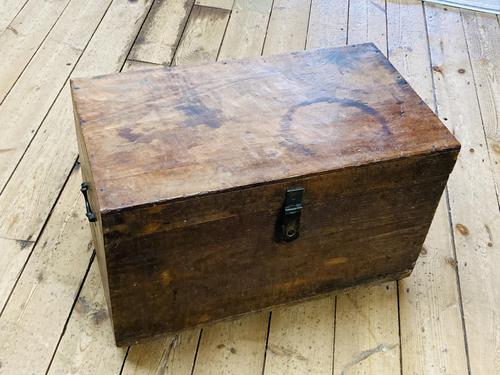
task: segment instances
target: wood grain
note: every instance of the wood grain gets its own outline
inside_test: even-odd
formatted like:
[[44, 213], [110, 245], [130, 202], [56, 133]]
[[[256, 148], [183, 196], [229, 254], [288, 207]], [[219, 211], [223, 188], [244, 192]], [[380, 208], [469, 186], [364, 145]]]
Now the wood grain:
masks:
[[[448, 185], [449, 198], [462, 300], [469, 363], [471, 372], [482, 374], [498, 373], [500, 364], [498, 346], [500, 327], [493, 311], [500, 305], [500, 291], [497, 286], [500, 282], [500, 275], [497, 271], [500, 260], [499, 244], [492, 235], [500, 230], [498, 203], [492, 169], [489, 165], [485, 134], [482, 124], [478, 98], [475, 89], [465, 35], [460, 12], [455, 9], [426, 4], [425, 8], [429, 35], [430, 49], [437, 105], [439, 115], [463, 144], [463, 149], [454, 172], [451, 176]], [[455, 35], [448, 39], [446, 35]]]
[[164, 65], [159, 65], [159, 64], [141, 61], [131, 60], [127, 60], [123, 67], [123, 72], [135, 70], [160, 68]]
[[[66, 8], [71, 0], [40, 0], [28, 2], [5, 30], [1, 30], [0, 35], [0, 55], [4, 57], [0, 61], [0, 97], [0, 103], [2, 102], [12, 86], [20, 75], [24, 68]], [[29, 21], [36, 18], [37, 22], [31, 22]]]
[[[2, 127], [2, 135], [0, 139], [0, 190], [3, 190], [5, 186], [27, 147], [50, 109], [83, 52], [111, 1], [87, 1], [77, 0], [71, 2], [65, 12], [45, 40], [26, 68], [23, 73], [0, 106], [0, 123]], [[9, 57], [17, 52], [15, 51], [2, 52], [7, 58], [1, 60], [0, 65], [5, 65], [10, 69], [17, 69], [16, 59]], [[0, 85], [6, 84], [10, 79], [0, 80]], [[39, 14], [31, 17], [41, 17], [43, 14]]]
[[[334, 289], [349, 286], [357, 282], [400, 274], [412, 268], [459, 147], [454, 139], [373, 45], [367, 45], [284, 55], [273, 58], [171, 70], [159, 69], [73, 82], [73, 94], [76, 106], [77, 130], [85, 178], [91, 185], [91, 204], [97, 212], [98, 222], [91, 226], [105, 237], [95, 236], [102, 274], [108, 282], [117, 342], [122, 343], [159, 332], [184, 328]], [[310, 205], [308, 231], [295, 247], [301, 253], [281, 253], [274, 239], [276, 216], [282, 204], [283, 192], [290, 183], [302, 185], [308, 192], [303, 204]], [[202, 260], [212, 253], [212, 269], [228, 269], [228, 273], [210, 288], [202, 268], [193, 273], [201, 259], [177, 257], [186, 248], [205, 248]], [[196, 96], [200, 90], [211, 104], [194, 103], [187, 114], [182, 100], [164, 95], [154, 100], [159, 93], [184, 91], [178, 84], [196, 81]], [[174, 298], [181, 307], [188, 291], [206, 290], [196, 297], [203, 309], [192, 306], [178, 315], [161, 300]], [[353, 240], [348, 234], [354, 224], [372, 240], [370, 247], [375, 249], [368, 258], [356, 255], [363, 240]], [[240, 272], [245, 272], [245, 286], [213, 298], [207, 290], [217, 290]], [[377, 80], [357, 86], [355, 64], [369, 64], [376, 73]], [[349, 266], [335, 276], [327, 276], [324, 258], [347, 257]], [[340, 112], [327, 112], [323, 104], [317, 110], [308, 104], [338, 103], [337, 94], [330, 90], [342, 92], [343, 131], [338, 129]], [[304, 272], [314, 265], [317, 274], [299, 284], [289, 266], [294, 262]], [[138, 251], [158, 268], [150, 269], [145, 280], [134, 261]], [[136, 303], [149, 307], [131, 319], [121, 304], [137, 298]], [[140, 112], [129, 111], [122, 117], [130, 102], [125, 93], [116, 101], [116, 92], [127, 85], [136, 98], [134, 107]], [[196, 151], [178, 160], [179, 140], [194, 139], [188, 148]], [[323, 142], [307, 137], [312, 121], [319, 121]], [[146, 107], [155, 102], [155, 116], [141, 123], [141, 107]], [[247, 260], [246, 253], [252, 253], [264, 263], [251, 267], [235, 259]], [[246, 95], [233, 104], [219, 99], [236, 96], [234, 81]], [[379, 130], [347, 131], [347, 123], [355, 130], [375, 119]], [[337, 217], [345, 219], [338, 223], [323, 210], [330, 205], [338, 208]], [[309, 94], [314, 97], [306, 100], [309, 110], [305, 118], [295, 114]], [[159, 289], [166, 283], [171, 293], [141, 291], [134, 286]], [[357, 210], [341, 211], [347, 202], [365, 202]], [[168, 253], [155, 252], [155, 244], [170, 244]], [[412, 244], [402, 257], [401, 241], [405, 238]], [[163, 319], [154, 321], [144, 311], [154, 311]], [[205, 137], [193, 136], [193, 130], [201, 126]], [[258, 253], [251, 244], [258, 237], [262, 247]], [[293, 123], [297, 130], [290, 134], [291, 120], [302, 119]], [[403, 196], [411, 203], [408, 209], [399, 198]], [[255, 229], [251, 238], [246, 233], [244, 227]], [[340, 245], [344, 247], [341, 255], [332, 249]], [[179, 172], [184, 176], [180, 184], [175, 179]], [[144, 295], [162, 296], [144, 301]], [[145, 181], [148, 189], [136, 190]], [[376, 223], [361, 217], [377, 217]], [[169, 164], [165, 165], [164, 155], [169, 155]], [[129, 249], [115, 254], [115, 248]], [[304, 81], [316, 84], [313, 90]], [[220, 158], [223, 149], [229, 157]], [[217, 242], [211, 233], [219, 232]], [[370, 92], [384, 93], [374, 97]], [[323, 251], [321, 257], [313, 248]], [[277, 295], [273, 288], [283, 289]], [[159, 273], [151, 279], [151, 271]], [[309, 257], [310, 265], [302, 264]], [[286, 270], [278, 264], [288, 264]]]
[[[76, 143], [69, 85], [68, 83], [63, 89], [35, 136], [18, 165], [7, 186], [0, 196], [0, 208], [10, 213], [0, 216], [0, 237], [10, 238], [30, 242], [36, 241], [74, 165], [78, 152]], [[143, 3], [139, 6], [129, 6], [127, 1], [119, 1], [113, 3], [78, 64], [74, 74], [93, 74], [111, 72], [119, 69], [125, 58], [124, 53], [128, 50], [141, 21], [145, 16], [150, 3]], [[8, 267], [7, 275], [18, 275], [31, 254], [30, 247], [26, 247], [24, 251], [16, 253], [16, 262], [2, 260], [2, 267]], [[10, 280], [10, 285], [3, 285], [5, 293], [15, 285], [16, 278], [6, 276], [5, 280]], [[110, 37], [111, 30], [115, 30], [125, 19], [127, 27], [122, 27]], [[39, 119], [30, 117], [29, 112], [25, 124]], [[12, 166], [16, 165], [16, 161], [6, 158]], [[42, 117], [42, 108], [34, 107]]]
[[268, 339], [266, 360], [264, 374], [332, 374], [333, 364], [335, 297], [329, 297], [315, 300], [300, 304], [277, 309], [272, 312], [270, 330]]
[[199, 64], [206, 61], [214, 61], [218, 54], [220, 45], [229, 17], [230, 12], [228, 10], [194, 5], [192, 13], [182, 37], [181, 41], [176, 51], [172, 65], [186, 65]]
[[306, 46], [308, 49], [315, 48], [336, 47], [345, 45], [347, 41], [348, 19], [349, 2], [342, 0], [312, 0]]
[[353, 0], [349, 2], [349, 24], [348, 43], [351, 44], [364, 43], [369, 41], [375, 44], [379, 49], [385, 53], [387, 49], [386, 22], [385, 0]]
[[191, 375], [199, 341], [200, 333], [200, 329], [193, 329], [174, 335], [168, 335], [152, 341], [130, 347], [128, 356], [123, 368], [122, 375], [147, 375], [152, 374], [179, 375]]
[[[298, 53], [249, 63], [235, 62], [190, 68], [180, 67], [171, 73], [165, 69], [130, 73], [91, 80], [73, 81], [73, 94], [95, 181], [99, 188], [96, 192], [102, 212], [240, 187], [298, 176], [325, 172], [329, 170], [422, 154], [433, 150], [437, 152], [456, 147], [455, 141], [434, 115], [396, 71], [372, 45], [333, 50], [328, 48], [310, 53]], [[196, 86], [187, 103], [183, 87], [187, 84]], [[144, 113], [149, 103], [155, 103], [155, 114]], [[361, 73], [369, 67], [375, 73], [369, 79]], [[146, 80], [155, 80], [155, 85], [142, 84]], [[344, 63], [351, 74], [344, 74]], [[113, 100], [119, 92], [121, 100]], [[349, 131], [362, 127], [365, 131]], [[238, 97], [236, 101], [222, 99]]]
[[[458, 279], [462, 285], [472, 282], [472, 288], [482, 293], [484, 281], [490, 280], [482, 271], [488, 272], [496, 260], [487, 250], [489, 241], [484, 248], [481, 241], [495, 240], [499, 228], [488, 223], [489, 218], [483, 217], [487, 224], [487, 234], [483, 238], [475, 232], [481, 224], [472, 228], [466, 223], [450, 223], [456, 206], [441, 205], [426, 243], [426, 252], [418, 261], [412, 277], [399, 283], [401, 326], [402, 374], [442, 372], [462, 374], [467, 372], [467, 360], [461, 331], [456, 325], [460, 304], [454, 278], [455, 268], [461, 269]], [[62, 92], [66, 96], [64, 105], [59, 104], [52, 110], [35, 137], [27, 143], [19, 142], [19, 155], [26, 154], [10, 179], [10, 173], [6, 175], [5, 198], [0, 195], [2, 218], [6, 224], [12, 214], [20, 218], [12, 228], [28, 234], [35, 233], [31, 241], [6, 238], [0, 239], [0, 305], [6, 303], [5, 314], [13, 308], [10, 304], [23, 303], [14, 287], [19, 276], [24, 271], [29, 275], [19, 280], [17, 287], [24, 289], [31, 286], [27, 281], [36, 279], [36, 268], [42, 264], [38, 259], [51, 257], [48, 247], [31, 253], [33, 247], [43, 246], [39, 237], [48, 216], [58, 215], [63, 211], [51, 209], [55, 202], [64, 197], [59, 195], [76, 157], [71, 110], [67, 100], [69, 89], [66, 85]], [[441, 34], [446, 52], [441, 64], [435, 64], [434, 79], [439, 80], [440, 93], [443, 98], [443, 87], [449, 87], [450, 104], [445, 105], [452, 112], [458, 108], [457, 118], [464, 116], [464, 124], [476, 129], [477, 123], [466, 112], [476, 113], [473, 106], [478, 104], [485, 137], [486, 153], [479, 151], [479, 160], [484, 158], [498, 187], [497, 155], [496, 151], [498, 123], [495, 119], [497, 75], [498, 65], [496, 55], [498, 17], [478, 13], [461, 11], [458, 18], [455, 11], [438, 8], [443, 13], [437, 29], [431, 21], [430, 36], [435, 39], [436, 32]], [[36, 297], [40, 287], [47, 288], [42, 295], [60, 295], [66, 288], [76, 294], [77, 283], [59, 283], [48, 277], [47, 284], [41, 283], [35, 292], [33, 303], [37, 314], [28, 313], [19, 326], [12, 325], [12, 332], [7, 336], [6, 329], [0, 330], [0, 340], [10, 342], [16, 349], [0, 351], [0, 364], [7, 373], [46, 373], [46, 357], [57, 358], [58, 370], [65, 373], [97, 373], [101, 362], [87, 360], [94, 347], [100, 351], [95, 354], [103, 358], [112, 358], [115, 352], [121, 351], [104, 339], [112, 327], [105, 322], [95, 327], [82, 325], [85, 315], [74, 312], [69, 316], [70, 307], [53, 310], [55, 304], [59, 307], [70, 306], [75, 298], [55, 299], [52, 305], [46, 298]], [[100, 20], [98, 15], [81, 18], [73, 1], [68, 6], [75, 6], [68, 16], [62, 15], [30, 61], [0, 108], [9, 103], [8, 97], [16, 92], [15, 99], [10, 101], [10, 114], [2, 118], [15, 124], [18, 117], [25, 120], [17, 122], [20, 137], [27, 124], [37, 127], [52, 105], [54, 96], [43, 88], [37, 88], [42, 81], [54, 88], [56, 95], [63, 85], [58, 77], [66, 75], [74, 66], [65, 66], [65, 57], [80, 57], [83, 51], [71, 50], [72, 42], [61, 45], [56, 42], [86, 37], [84, 32], [74, 34], [69, 30], [77, 30], [76, 24], [90, 26]], [[425, 24], [422, 20], [422, 6], [420, 1], [398, 0], [386, 2], [389, 57], [417, 92], [432, 108], [432, 88], [426, 42]], [[199, 333], [196, 328], [193, 340], [184, 338], [183, 334], [170, 336], [142, 345], [131, 347], [122, 372], [142, 374], [173, 373], [178, 374], [191, 374]], [[346, 37], [341, 35], [343, 19], [350, 1], [334, 1], [312, 0], [307, 46], [312, 47], [315, 40], [322, 40], [330, 46], [342, 44]], [[84, 64], [92, 68], [94, 56], [103, 56], [124, 41], [117, 37], [124, 29], [137, 31], [142, 23], [142, 19], [123, 21], [122, 15], [134, 10], [134, 4], [143, 5], [142, 1], [132, 2], [115, 0], [115, 4], [121, 4], [120, 10], [113, 13], [118, 21], [111, 27], [104, 26], [96, 45], [98, 52], [92, 52]], [[229, 27], [233, 28], [237, 35], [231, 38], [236, 44], [221, 51], [219, 56], [239, 50], [239, 43], [258, 45], [251, 40], [246, 41], [246, 37], [262, 39], [260, 26], [264, 21], [264, 15], [252, 13], [253, 9], [243, 12], [238, 21], [232, 20], [236, 13], [231, 14], [224, 39], [229, 40]], [[298, 325], [305, 333], [315, 322], [314, 317], [304, 313], [301, 317], [284, 307], [290, 314], [275, 314], [283, 331], [289, 332], [280, 336], [284, 343], [299, 351], [315, 350], [308, 347], [311, 341], [293, 333]], [[346, 25], [354, 28], [352, 35], [362, 32], [361, 28], [370, 31], [378, 30], [382, 17], [372, 17], [369, 26], [363, 20], [375, 14], [366, 7], [371, 3], [351, 0], [350, 16], [363, 19]], [[491, 370], [485, 367], [493, 362], [495, 350], [490, 350], [491, 335], [468, 337], [474, 347], [486, 345], [487, 351], [476, 361], [473, 351], [473, 373]], [[463, 254], [486, 254], [486, 261], [493, 263], [485, 269], [474, 262], [473, 270], [463, 273], [471, 265], [454, 256], [454, 236], [468, 236], [470, 241], [459, 240]], [[14, 33], [4, 29], [28, 1], [24, 0], [0, 0], [0, 32]], [[482, 311], [498, 312], [496, 306], [478, 304], [478, 297], [464, 299], [471, 314], [472, 326], [489, 320], [489, 315], [483, 318]], [[468, 188], [459, 200], [466, 200], [473, 195], [491, 191], [489, 187], [481, 191], [483, 170], [468, 181], [469, 175], [462, 173], [459, 181], [464, 184], [477, 184], [479, 189]], [[454, 100], [453, 91], [461, 94], [462, 87], [452, 73], [455, 66], [458, 77], [462, 77], [473, 86], [478, 99], [476, 103], [466, 85], [465, 100]], [[81, 275], [88, 265], [88, 260], [71, 262], [71, 267], [58, 267], [61, 278], [68, 274]], [[363, 324], [337, 333], [358, 334], [360, 339], [346, 341], [348, 345], [355, 346], [357, 342], [364, 342], [367, 332]], [[75, 233], [76, 238], [62, 236], [63, 242], [57, 247], [69, 249], [79, 241], [88, 241], [89, 234], [84, 226], [83, 237]], [[169, 13], [171, 8], [164, 5], [168, 2], [156, 0], [158, 11], [152, 10], [148, 15], [153, 19]], [[164, 21], [154, 24], [158, 31], [155, 38], [169, 38], [161, 31], [163, 25], [169, 31], [169, 20], [174, 21], [175, 15], [171, 17], [162, 16]], [[111, 53], [106, 59], [120, 67], [132, 41], [136, 38], [135, 33], [119, 57], [115, 58]], [[14, 154], [9, 162], [10, 152], [1, 147], [4, 158], [0, 163], [8, 162], [15, 166], [21, 159]], [[280, 363], [292, 373], [294, 357], [283, 355]], [[47, 325], [52, 328], [42, 344], [36, 338], [38, 332]], [[452, 40], [465, 37], [466, 48], [455, 55], [449, 52], [462, 44]], [[259, 25], [254, 34], [238, 29], [238, 22], [248, 26]], [[128, 60], [127, 66], [150, 68], [156, 65]], [[220, 333], [233, 326], [229, 322], [204, 329], [213, 330], [215, 326]], [[90, 294], [98, 293], [101, 286], [90, 278], [88, 283], [92, 290]], [[374, 324], [390, 305], [367, 318]], [[374, 353], [371, 358], [374, 363], [385, 361], [385, 353]], [[35, 11], [34, 16], [25, 19], [26, 23], [44, 22]], [[55, 346], [64, 331], [66, 321], [71, 329], [72, 335], [63, 335], [59, 346]], [[286, 2], [277, 2], [273, 13], [279, 15]], [[316, 336], [314, 344], [319, 354], [324, 347]], [[58, 255], [74, 260], [72, 251], [64, 251]], [[347, 372], [363, 372], [363, 366], [352, 366]], [[121, 372], [112, 366], [116, 362], [110, 361], [107, 373]], [[363, 302], [363, 309], [370, 305], [377, 305], [377, 301], [358, 300]], [[158, 49], [159, 62], [170, 51]], [[465, 54], [469, 54], [470, 70], [463, 64]], [[456, 122], [445, 112], [442, 116], [444, 122]], [[233, 329], [231, 334], [235, 341], [241, 340], [237, 330]], [[462, 168], [475, 170], [476, 164], [469, 162]], [[298, 2], [292, 7], [299, 7], [306, 14], [304, 2]], [[34, 361], [26, 360], [25, 351], [33, 353]], [[51, 41], [54, 30], [59, 28], [59, 38]], [[297, 370], [306, 371], [308, 366], [300, 362]], [[81, 202], [75, 206], [75, 212], [82, 214]], [[475, 155], [481, 146], [473, 147], [468, 152]], [[458, 211], [463, 213], [474, 205], [470, 204]], [[433, 54], [439, 57], [437, 40]], [[212, 363], [206, 361], [204, 367], [208, 372]], [[294, 17], [298, 12], [288, 9], [287, 13]], [[481, 217], [474, 211], [472, 221]], [[88, 296], [89, 290], [84, 283], [84, 294]], [[298, 22], [295, 31], [302, 28], [303, 23]], [[258, 7], [259, 1], [246, 1]], [[68, 21], [63, 28], [61, 21], [66, 17]], [[294, 23], [289, 21], [286, 26], [293, 29]], [[75, 327], [86, 328], [77, 334]], [[352, 305], [348, 314], [354, 314], [355, 309]], [[84, 350], [73, 350], [81, 344]], [[325, 361], [321, 361], [325, 367], [332, 367]], [[456, 65], [447, 65], [454, 60], [458, 60]], [[41, 97], [46, 105], [38, 105]], [[38, 325], [32, 322], [42, 319], [42, 323]], [[488, 293], [493, 292], [486, 281]], [[0, 234], [5, 237], [16, 232]], [[427, 15], [435, 15], [426, 8]], [[321, 336], [326, 342], [332, 338]], [[28, 30], [35, 25], [24, 25]], [[375, 2], [383, 8], [384, 2]], [[7, 123], [1, 120], [1, 129]], [[323, 310], [309, 308], [317, 313]], [[0, 128], [0, 138], [5, 138]], [[33, 261], [37, 267], [29, 267]], [[255, 373], [260, 373], [260, 369], [255, 368]], [[222, 362], [216, 361], [214, 368]], [[477, 312], [470, 306], [477, 306]], [[462, 74], [457, 69], [465, 69]], [[237, 345], [245, 345], [244, 340]], [[217, 350], [212, 355], [217, 358]], [[66, 354], [56, 354], [59, 350]], [[63, 359], [68, 354], [73, 357]], [[95, 279], [95, 267], [92, 271]]]
[[442, 199], [437, 211], [425, 243], [424, 248], [412, 274], [409, 278], [400, 281], [399, 290], [399, 296], [403, 373], [432, 373], [437, 368], [452, 374], [468, 374], [467, 359], [465, 349], [465, 339], [462, 325], [461, 302], [457, 285], [457, 263], [454, 256], [448, 213], [446, 206], [446, 200]]
[[463, 10], [461, 14], [473, 76], [474, 84], [478, 98], [482, 122], [486, 137], [491, 168], [496, 186], [497, 196], [500, 189], [500, 71], [500, 65], [496, 62], [500, 61], [500, 23], [495, 15], [491, 15]]
[[123, 348], [116, 348], [112, 331], [109, 326], [111, 322], [106, 306], [106, 302], [100, 278], [97, 262], [93, 262], [83, 288], [76, 301], [69, 323], [66, 327], [57, 351], [51, 362], [48, 374], [61, 374], [69, 371], [75, 374], [115, 374], [119, 373], [127, 351]]
[[234, 6], [220, 51], [219, 60], [235, 59], [256, 56], [261, 54], [269, 20], [272, 0], [236, 0]]
[[435, 101], [433, 92], [431, 68], [429, 62], [429, 55], [427, 35], [424, 12], [421, 2], [417, 0], [399, 0], [387, 3], [388, 56], [391, 62], [405, 78], [427, 105], [434, 110], [435, 106]]
[[307, 34], [307, 29], [310, 11], [310, 0], [274, 0], [272, 15], [268, 28], [268, 34], [263, 51], [263, 54], [267, 56], [290, 51], [300, 51], [304, 49], [306, 41], [303, 36]]
[[[451, 374], [463, 374], [467, 372], [464, 331], [463, 331], [459, 291], [457, 285], [456, 261], [454, 255], [446, 195], [444, 194], [426, 240], [424, 249], [411, 276], [399, 282], [399, 300], [402, 367], [403, 373], [432, 373], [438, 368]], [[421, 2], [413, 0], [404, 0], [387, 4], [389, 55], [392, 62], [404, 75], [412, 86], [431, 108], [435, 107], [424, 12]]]
[[[341, 200], [332, 201], [326, 196], [321, 199], [310, 195], [311, 202], [324, 200], [330, 207], [337, 207], [330, 216], [322, 205], [304, 212], [304, 225], [309, 222], [309, 228], [304, 227], [303, 238], [306, 248], [298, 242], [282, 249], [273, 242], [272, 233], [259, 231], [260, 252], [255, 252], [254, 240], [245, 234], [244, 227], [257, 227], [257, 222], [264, 228], [273, 226], [275, 215], [265, 216], [250, 211], [243, 219], [243, 233], [237, 216], [226, 218], [222, 226], [227, 232], [220, 233], [216, 241], [212, 234], [220, 223], [216, 221], [202, 222], [186, 235], [185, 230], [172, 230], [162, 226], [166, 231], [115, 244], [131, 252], [121, 252], [115, 256], [110, 252], [107, 260], [112, 302], [116, 300], [114, 325], [118, 332], [132, 332], [132, 327], [128, 326], [125, 305], [119, 304], [149, 306], [143, 311], [155, 311], [161, 319], [151, 328], [157, 331], [165, 324], [164, 329], [192, 325], [206, 318], [206, 310], [210, 304], [211, 295], [208, 290], [220, 290], [220, 285], [234, 285], [233, 279], [246, 279], [240, 284], [244, 289], [244, 295], [234, 286], [224, 292], [213, 306], [213, 314], [242, 313], [249, 310], [268, 306], [305, 295], [345, 286], [373, 277], [410, 269], [420, 249], [427, 227], [402, 229], [423, 215], [421, 220], [430, 222], [434, 210], [422, 211], [429, 201], [437, 202], [443, 187], [434, 179], [424, 185], [404, 186], [399, 189], [391, 189], [382, 185], [382, 191], [355, 195], [350, 198], [344, 187], [338, 187], [344, 191]], [[371, 184], [379, 183], [375, 177], [388, 178], [380, 172], [385, 169], [399, 181], [409, 178], [400, 169], [392, 170], [386, 165], [370, 173], [365, 169], [349, 178], [345, 175], [334, 175], [333, 181], [346, 181], [346, 187], [357, 181], [361, 192]], [[177, 306], [185, 306], [186, 298], [192, 299], [191, 292], [200, 290], [195, 297], [203, 311], [185, 310], [183, 314], [178, 314], [156, 297], [145, 300], [145, 295], [175, 298]], [[135, 269], [134, 265], [138, 250], [154, 266], [145, 273]], [[204, 267], [208, 269], [227, 269], [212, 282], [202, 275]], [[204, 252], [187, 258], [183, 255], [188, 240], [193, 248], [203, 248]], [[273, 204], [270, 198], [262, 197], [262, 204], [278, 208], [282, 199], [278, 194]], [[154, 250], [156, 243], [171, 243], [169, 251], [161, 254]], [[315, 279], [306, 282], [296, 282], [297, 269]], [[391, 214], [387, 217], [377, 215], [381, 198]], [[175, 294], [164, 294], [161, 280], [168, 280], [170, 290], [176, 290]], [[425, 162], [422, 166], [407, 166], [408, 170], [429, 170], [432, 166]], [[330, 223], [335, 230], [328, 239], [325, 235], [324, 223]], [[238, 209], [235, 203], [241, 201], [242, 194], [235, 196], [226, 206]], [[317, 186], [296, 180], [310, 192], [317, 190]], [[362, 237], [372, 240], [361, 241], [348, 225], [356, 225], [356, 233], [365, 233]], [[158, 212], [158, 218], [175, 217], [176, 213]], [[323, 186], [333, 187], [332, 196], [340, 194], [328, 179]], [[254, 254], [252, 263], [245, 262], [247, 252]], [[189, 212], [188, 206], [179, 206], [175, 212]], [[352, 211], [354, 201], [363, 202], [356, 211]], [[200, 200], [196, 205], [198, 212], [205, 211]], [[332, 276], [328, 268], [329, 264], [337, 270]], [[405, 255], [400, 251], [401, 242], [405, 243]], [[242, 192], [253, 202], [251, 192]], [[327, 252], [327, 243], [336, 244]], [[256, 189], [255, 194], [262, 196], [262, 189]], [[362, 255], [364, 247], [369, 248], [368, 254]], [[411, 210], [404, 206], [413, 201]], [[284, 185], [276, 188], [277, 192], [283, 191]], [[372, 217], [374, 222], [366, 222], [366, 217]], [[158, 284], [150, 284], [149, 280], [158, 280]], [[142, 318], [151, 323], [152, 316]], [[137, 320], [129, 324], [144, 325]], [[413, 248], [408, 248], [409, 243], [415, 244]], [[231, 266], [224, 265], [231, 259]], [[142, 286], [150, 290], [142, 292]], [[213, 318], [224, 315], [208, 315]], [[325, 258], [332, 261], [325, 264]], [[136, 224], [126, 223], [135, 228]], [[138, 212], [138, 218], [144, 215]], [[365, 220], [365, 226], [359, 226]], [[197, 239], [193, 243], [194, 233]]]
[[78, 189], [81, 179], [79, 167], [73, 172], [44, 232], [34, 249], [29, 262], [26, 266], [0, 318], [0, 361], [2, 365], [1, 371], [7, 374], [22, 374], [45, 373], [62, 334], [76, 296], [87, 269], [92, 252], [91, 236], [85, 224], [85, 218], [82, 211], [83, 199]]
[[2, 250], [0, 253], [0, 311], [2, 311], [18, 278], [20, 275], [25, 263], [27, 255], [31, 252], [34, 244], [32, 241], [26, 241], [0, 238], [0, 247]]
[[185, 27], [188, 17], [191, 12], [195, 0], [184, 0], [180, 1], [172, 0], [163, 0], [155, 2], [146, 20], [128, 57], [128, 59], [136, 60], [159, 64], [170, 64]]
[[[398, 326], [394, 324], [398, 319], [397, 304], [393, 303], [396, 290], [396, 283], [388, 283], [382, 288], [378, 286], [361, 288], [337, 296], [335, 348], [334, 359], [334, 375], [373, 373], [373, 374], [400, 374], [399, 362], [399, 337]], [[357, 332], [366, 332], [361, 335]]]
[[247, 375], [255, 374], [257, 370], [261, 370], [263, 368], [267, 329], [254, 329], [262, 327], [267, 328], [268, 320], [268, 313], [257, 313], [229, 322], [222, 322], [203, 330], [195, 364], [193, 374], [198, 375], [222, 374], [227, 375], [238, 373], [242, 375], [249, 374]]
[[2, 10], [0, 14], [0, 33], [4, 31], [16, 16], [22, 9], [29, 0], [2, 0], [0, 6]]

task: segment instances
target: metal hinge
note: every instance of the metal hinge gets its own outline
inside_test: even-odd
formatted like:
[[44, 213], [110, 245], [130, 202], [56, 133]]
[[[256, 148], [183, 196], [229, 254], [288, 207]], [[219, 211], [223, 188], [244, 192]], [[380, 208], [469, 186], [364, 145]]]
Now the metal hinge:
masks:
[[300, 221], [302, 206], [302, 199], [304, 188], [300, 187], [296, 187], [287, 189], [284, 204], [281, 215], [280, 224], [281, 240], [289, 242], [296, 239], [299, 237]]

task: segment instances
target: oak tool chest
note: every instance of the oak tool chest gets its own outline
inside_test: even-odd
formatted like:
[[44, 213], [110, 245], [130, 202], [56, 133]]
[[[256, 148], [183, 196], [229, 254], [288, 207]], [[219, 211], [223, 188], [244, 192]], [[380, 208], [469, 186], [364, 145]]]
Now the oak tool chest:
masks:
[[130, 344], [155, 335], [172, 332], [371, 281], [398, 279], [409, 275], [418, 256], [440, 198], [459, 151], [459, 143], [376, 47], [372, 43], [348, 47], [297, 52], [278, 56], [187, 67], [163, 68], [75, 80], [71, 83], [83, 177], [82, 188], [117, 344]]

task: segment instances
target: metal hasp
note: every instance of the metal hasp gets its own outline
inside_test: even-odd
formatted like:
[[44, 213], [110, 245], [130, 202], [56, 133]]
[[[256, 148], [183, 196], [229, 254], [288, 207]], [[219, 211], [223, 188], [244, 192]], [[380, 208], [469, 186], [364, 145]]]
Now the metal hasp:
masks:
[[95, 215], [92, 211], [90, 204], [88, 200], [88, 192], [89, 186], [87, 182], [83, 182], [81, 185], [80, 191], [81, 191], [84, 197], [85, 201], [86, 213], [86, 217], [88, 218], [89, 222], [96, 222], [96, 220], [97, 220]]
[[300, 187], [296, 187], [287, 189], [284, 205], [281, 218], [281, 239], [288, 242], [297, 239], [299, 236], [300, 221], [302, 206], [302, 199], [304, 188]]

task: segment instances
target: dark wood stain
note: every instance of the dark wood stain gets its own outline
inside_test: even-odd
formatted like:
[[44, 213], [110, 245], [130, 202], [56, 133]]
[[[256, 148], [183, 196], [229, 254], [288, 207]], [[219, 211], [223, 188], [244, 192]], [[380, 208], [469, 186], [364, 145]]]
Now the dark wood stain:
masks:
[[202, 125], [205, 125], [213, 129], [220, 128], [222, 121], [222, 110], [215, 108], [211, 108], [204, 104], [203, 100], [200, 99], [195, 90], [193, 90], [185, 96], [183, 96], [181, 102], [174, 108], [184, 113], [185, 118], [182, 122], [183, 125], [189, 127], [194, 127]]
[[[385, 58], [372, 44], [336, 49], [325, 49], [250, 60], [113, 75], [71, 82], [83, 178], [90, 183], [89, 200], [98, 218], [91, 228], [117, 345], [126, 345], [158, 334], [176, 331], [302, 299], [367, 282], [397, 279], [408, 275], [414, 267], [448, 177], [456, 161], [460, 147], [457, 141]], [[283, 206], [285, 190], [296, 185], [305, 188], [299, 239], [286, 243], [276, 241], [274, 228]], [[98, 325], [108, 316], [101, 310], [90, 317]], [[83, 310], [89, 308], [78, 302], [76, 308]], [[468, 231], [457, 225], [457, 229], [466, 236]]]
[[134, 133], [133, 129], [127, 128], [123, 128], [118, 131], [119, 136], [120, 136], [131, 142], [134, 142], [138, 140], [141, 136], [141, 134], [138, 134]]

